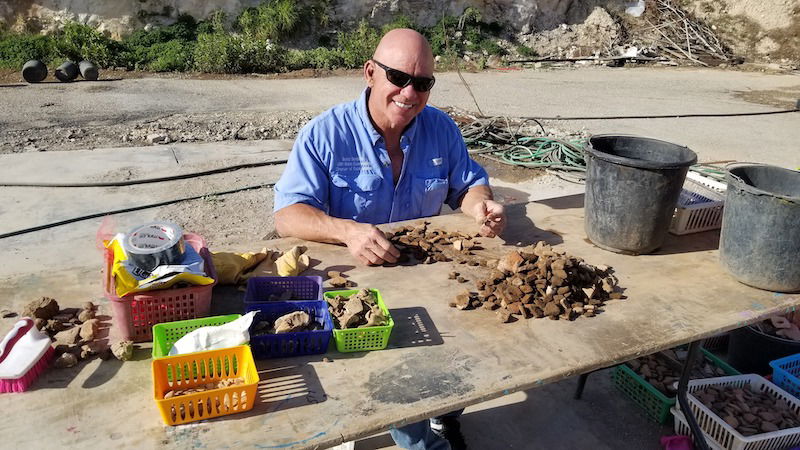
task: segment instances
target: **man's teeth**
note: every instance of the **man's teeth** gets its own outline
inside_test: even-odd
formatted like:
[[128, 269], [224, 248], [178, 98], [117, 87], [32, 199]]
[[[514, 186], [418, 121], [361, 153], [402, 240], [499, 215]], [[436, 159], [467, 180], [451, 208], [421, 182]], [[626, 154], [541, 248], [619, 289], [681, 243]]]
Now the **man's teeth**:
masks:
[[409, 109], [412, 108], [413, 105], [412, 104], [408, 104], [396, 101], [393, 101], [395, 105], [396, 105], [401, 108], [405, 109]]

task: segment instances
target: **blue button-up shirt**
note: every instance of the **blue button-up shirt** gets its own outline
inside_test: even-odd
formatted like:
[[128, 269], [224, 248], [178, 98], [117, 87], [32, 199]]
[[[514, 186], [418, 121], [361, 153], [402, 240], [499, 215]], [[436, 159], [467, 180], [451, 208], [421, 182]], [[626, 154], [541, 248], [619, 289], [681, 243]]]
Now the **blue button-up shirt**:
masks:
[[351, 219], [360, 222], [377, 224], [438, 215], [444, 202], [457, 209], [461, 197], [472, 186], [488, 184], [488, 176], [484, 169], [470, 158], [459, 130], [450, 117], [436, 108], [426, 106], [405, 130], [400, 140], [400, 146], [404, 156], [402, 169], [398, 182], [394, 185], [391, 163], [384, 140], [371, 123], [367, 109], [368, 88], [358, 100], [337, 106], [316, 117], [299, 132], [285, 170], [275, 187], [274, 211], [296, 203], [304, 203], [319, 209], [333, 217]]

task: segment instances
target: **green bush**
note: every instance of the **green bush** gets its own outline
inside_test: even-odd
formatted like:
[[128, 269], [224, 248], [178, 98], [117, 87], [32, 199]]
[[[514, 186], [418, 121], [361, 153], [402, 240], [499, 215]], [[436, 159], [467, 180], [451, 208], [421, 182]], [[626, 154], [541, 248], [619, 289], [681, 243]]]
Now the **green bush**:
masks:
[[[408, 17], [400, 16], [382, 27], [374, 27], [366, 20], [337, 33], [330, 28], [330, 0], [308, 0], [303, 8], [293, 0], [264, 0], [258, 6], [244, 10], [234, 22], [235, 33], [228, 29], [225, 13], [220, 10], [213, 12], [208, 19], [200, 22], [187, 15], [180, 15], [175, 24], [135, 32], [119, 43], [90, 27], [73, 22], [65, 25], [63, 30], [52, 36], [0, 33], [0, 67], [18, 68], [28, 59], [41, 59], [47, 63], [59, 62], [66, 58], [74, 60], [89, 59], [101, 67], [122, 66], [132, 69], [156, 71], [176, 71], [195, 70], [220, 73], [271, 72], [308, 68], [325, 69], [361, 67], [372, 55], [382, 35], [395, 28], [413, 28], [427, 36], [435, 56], [441, 56], [438, 67], [454, 67], [466, 51], [490, 55], [501, 55], [506, 53], [493, 36], [500, 32], [499, 24], [484, 24], [477, 9], [467, 8], [460, 17], [444, 16], [435, 26], [427, 28], [416, 27]], [[301, 31], [318, 35], [321, 46], [309, 50], [287, 49], [278, 43]], [[525, 57], [536, 53], [520, 45], [516, 51]], [[478, 66], [484, 63], [476, 59]]]
[[277, 72], [285, 70], [287, 59], [287, 53], [286, 49], [266, 39], [259, 39], [240, 35], [218, 34], [199, 34], [197, 45], [194, 50], [194, 66], [198, 71], [216, 73], [260, 73]]
[[298, 24], [300, 12], [294, 0], [271, 0], [262, 2], [259, 6], [245, 9], [236, 20], [236, 29], [248, 37], [261, 40], [266, 39], [278, 41], [287, 37], [294, 31]]
[[361, 20], [354, 31], [350, 32], [343, 32], [339, 34], [337, 47], [341, 54], [343, 66], [349, 68], [361, 67], [372, 55], [381, 37], [378, 31], [370, 25], [366, 20]]
[[199, 71], [203, 72], [220, 73], [233, 73], [236, 68], [233, 64], [238, 60], [238, 49], [234, 42], [233, 36], [227, 34], [215, 33], [203, 33], [198, 36], [193, 56], [195, 68]]
[[539, 56], [537, 51], [534, 49], [522, 44], [521, 44], [516, 47], [516, 51], [521, 57], [525, 57], [530, 58]]
[[53, 40], [49, 36], [33, 35], [3, 34], [0, 37], [0, 67], [9, 68], [20, 69], [25, 62], [32, 59], [39, 59], [48, 64], [53, 59], [54, 45]]
[[280, 72], [285, 70], [287, 50], [283, 47], [274, 43], [268, 39], [260, 38], [253, 38], [246, 36], [238, 36], [235, 40], [240, 49], [238, 57], [238, 68], [237, 72], [252, 73], [261, 73]]
[[58, 34], [54, 36], [55, 40], [55, 53], [59, 57], [77, 61], [85, 59], [93, 62], [101, 67], [107, 67], [116, 65], [123, 50], [122, 44], [107, 37], [92, 27], [74, 22], [68, 22]]
[[193, 57], [194, 43], [176, 39], [168, 42], [160, 43], [154, 45], [149, 48], [149, 62], [146, 67], [149, 70], [154, 72], [185, 71], [191, 70], [193, 66]]

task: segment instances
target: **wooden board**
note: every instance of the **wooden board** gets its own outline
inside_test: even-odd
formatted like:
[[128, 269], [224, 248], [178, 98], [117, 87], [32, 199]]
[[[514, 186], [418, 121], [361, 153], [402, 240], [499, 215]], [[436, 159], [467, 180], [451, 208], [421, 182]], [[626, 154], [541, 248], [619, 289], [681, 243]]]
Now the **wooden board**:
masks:
[[[502, 325], [491, 311], [458, 311], [447, 304], [484, 270], [451, 263], [390, 267], [358, 267], [344, 247], [306, 242], [314, 262], [311, 275], [331, 270], [344, 270], [359, 287], [379, 288], [396, 322], [388, 350], [339, 355], [332, 344], [326, 355], [260, 361], [259, 399], [251, 412], [172, 428], [162, 425], [153, 399], [148, 347], [138, 350], [135, 362], [95, 361], [67, 370], [51, 370], [40, 379], [29, 394], [1, 396], [7, 416], [0, 428], [13, 446], [82, 445], [183, 448], [200, 447], [323, 448], [521, 390], [528, 389], [755, 322], [771, 314], [793, 310], [800, 302], [799, 295], [782, 295], [750, 288], [732, 279], [718, 264], [717, 232], [668, 237], [664, 247], [653, 255], [629, 256], [602, 251], [584, 239], [582, 195], [507, 207], [511, 223], [505, 239], [481, 239], [485, 255], [499, 256], [510, 249], [546, 240], [591, 263], [613, 266], [628, 299], [608, 302], [604, 314], [571, 322], [531, 319]], [[99, 291], [99, 263], [92, 266], [5, 280], [0, 287], [0, 294], [18, 308], [34, 296], [48, 295], [76, 304]], [[461, 214], [431, 218], [432, 225], [452, 231], [476, 231], [476, 224]], [[214, 313], [224, 313], [241, 308], [241, 294], [231, 289], [215, 290]], [[300, 241], [288, 239], [266, 242], [243, 242], [238, 248], [213, 250], [257, 250], [264, 246], [286, 250]], [[446, 277], [456, 266], [471, 281], [462, 285]]]

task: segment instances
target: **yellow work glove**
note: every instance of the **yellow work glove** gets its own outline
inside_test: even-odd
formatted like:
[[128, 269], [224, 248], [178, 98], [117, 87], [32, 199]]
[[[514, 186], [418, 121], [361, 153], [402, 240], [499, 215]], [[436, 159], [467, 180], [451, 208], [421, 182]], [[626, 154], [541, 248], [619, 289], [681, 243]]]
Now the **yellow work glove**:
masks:
[[277, 259], [276, 263], [278, 275], [283, 276], [297, 276], [308, 268], [310, 264], [310, 258], [304, 254], [307, 249], [304, 247], [296, 246], [284, 253], [281, 257]]
[[281, 252], [268, 250], [265, 258], [257, 265], [251, 271], [247, 272], [242, 275], [242, 282], [245, 282], [252, 277], [273, 276], [278, 276], [276, 265], [276, 260], [281, 256]]
[[260, 263], [268, 256], [267, 250], [263, 249], [260, 253], [249, 252], [243, 253], [221, 252], [212, 252], [212, 258], [218, 277], [218, 284], [237, 284], [241, 282], [244, 272]]

